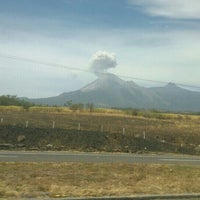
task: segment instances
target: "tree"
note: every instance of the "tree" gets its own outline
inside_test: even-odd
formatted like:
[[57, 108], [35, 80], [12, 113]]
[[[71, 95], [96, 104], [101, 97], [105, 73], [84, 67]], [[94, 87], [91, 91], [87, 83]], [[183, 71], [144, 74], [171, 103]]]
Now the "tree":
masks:
[[31, 106], [34, 106], [34, 104], [20, 99], [16, 97], [18, 96], [6, 95], [2, 95], [4, 96], [0, 96], [0, 105], [7, 106], [12, 106], [10, 105], [18, 106], [22, 106], [25, 110], [29, 110], [27, 109]]
[[80, 103], [73, 103], [72, 100], [68, 100], [64, 105], [68, 107], [69, 107], [69, 109], [74, 111], [78, 110], [82, 111], [84, 107], [84, 104]]
[[66, 101], [67, 102], [63, 105], [69, 107], [72, 105], [72, 100], [70, 100]]
[[92, 103], [87, 103], [86, 106], [89, 110], [91, 112], [93, 112], [94, 108], [94, 104]]

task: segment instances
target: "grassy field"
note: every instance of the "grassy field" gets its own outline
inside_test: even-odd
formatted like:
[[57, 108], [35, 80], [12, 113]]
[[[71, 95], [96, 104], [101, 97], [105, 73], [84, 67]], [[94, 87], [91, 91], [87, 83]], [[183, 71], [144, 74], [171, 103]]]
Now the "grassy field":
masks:
[[97, 196], [121, 196], [141, 194], [170, 194], [193, 193], [200, 193], [200, 166], [187, 166], [138, 164], [110, 164], [62, 163], [0, 163], [0, 197], [74, 197]]
[[[144, 113], [137, 113], [137, 116], [128, 114], [120, 110], [111, 110], [97, 109], [91, 113], [86, 110], [79, 112], [73, 112], [67, 108], [53, 107], [32, 107], [26, 110], [20, 107], [0, 107], [0, 144], [10, 143], [15, 148], [19, 146], [23, 149], [35, 148], [41, 150], [48, 148], [55, 150], [101, 151], [118, 152], [138, 152], [149, 151], [198, 154], [200, 153], [200, 122], [199, 124], [200, 116], [191, 115], [169, 114], [148, 112]], [[187, 166], [139, 164], [108, 164], [64, 163], [0, 163], [0, 198], [33, 197], [58, 197], [113, 196], [119, 196], [141, 194], [161, 194], [196, 193], [200, 192], [200, 166]], [[55, 122], [55, 127], [52, 129], [53, 121]], [[26, 121], [28, 121], [28, 126], [26, 129]]]

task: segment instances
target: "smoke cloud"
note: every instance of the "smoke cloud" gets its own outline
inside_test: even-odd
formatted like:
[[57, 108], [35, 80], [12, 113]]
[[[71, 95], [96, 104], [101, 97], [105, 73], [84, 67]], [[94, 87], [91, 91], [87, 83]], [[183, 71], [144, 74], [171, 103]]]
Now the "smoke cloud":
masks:
[[105, 51], [99, 51], [97, 52], [92, 56], [91, 61], [90, 69], [94, 74], [98, 76], [103, 73], [107, 73], [107, 70], [110, 68], [115, 68], [117, 64], [116, 60], [115, 55], [114, 53], [110, 53]]

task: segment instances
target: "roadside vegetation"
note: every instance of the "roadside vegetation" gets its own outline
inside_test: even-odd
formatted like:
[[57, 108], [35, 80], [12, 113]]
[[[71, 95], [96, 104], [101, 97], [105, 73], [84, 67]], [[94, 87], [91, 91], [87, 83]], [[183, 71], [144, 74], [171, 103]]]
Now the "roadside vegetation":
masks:
[[0, 163], [0, 198], [6, 197], [7, 198], [25, 198], [38, 197], [42, 198], [49, 197], [68, 197], [121, 196], [148, 194], [171, 194], [194, 193], [200, 193], [200, 166], [181, 166], [169, 165], [147, 164], [121, 164], [119, 163], [111, 164], [74, 163]]

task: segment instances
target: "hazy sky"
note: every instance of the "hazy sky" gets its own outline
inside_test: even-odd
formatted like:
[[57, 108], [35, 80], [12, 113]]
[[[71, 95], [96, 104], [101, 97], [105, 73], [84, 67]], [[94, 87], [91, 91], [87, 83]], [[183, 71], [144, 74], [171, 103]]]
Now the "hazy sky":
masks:
[[[95, 74], [88, 72], [83, 72], [90, 69], [91, 65], [91, 60], [97, 52], [106, 52], [110, 55], [114, 56], [117, 65], [108, 71], [118, 75], [168, 82], [183, 83], [200, 86], [200, 0], [0, 0], [0, 95], [9, 94], [20, 96], [35, 97], [44, 97], [57, 95], [63, 92], [75, 90], [96, 79]], [[73, 68], [83, 69], [83, 71], [73, 70], [56, 66], [40, 64], [35, 61], [53, 63], [60, 65], [64, 65]], [[27, 58], [36, 62], [29, 62], [12, 58], [12, 57]], [[139, 84], [152, 85], [152, 83], [135, 81]]]

